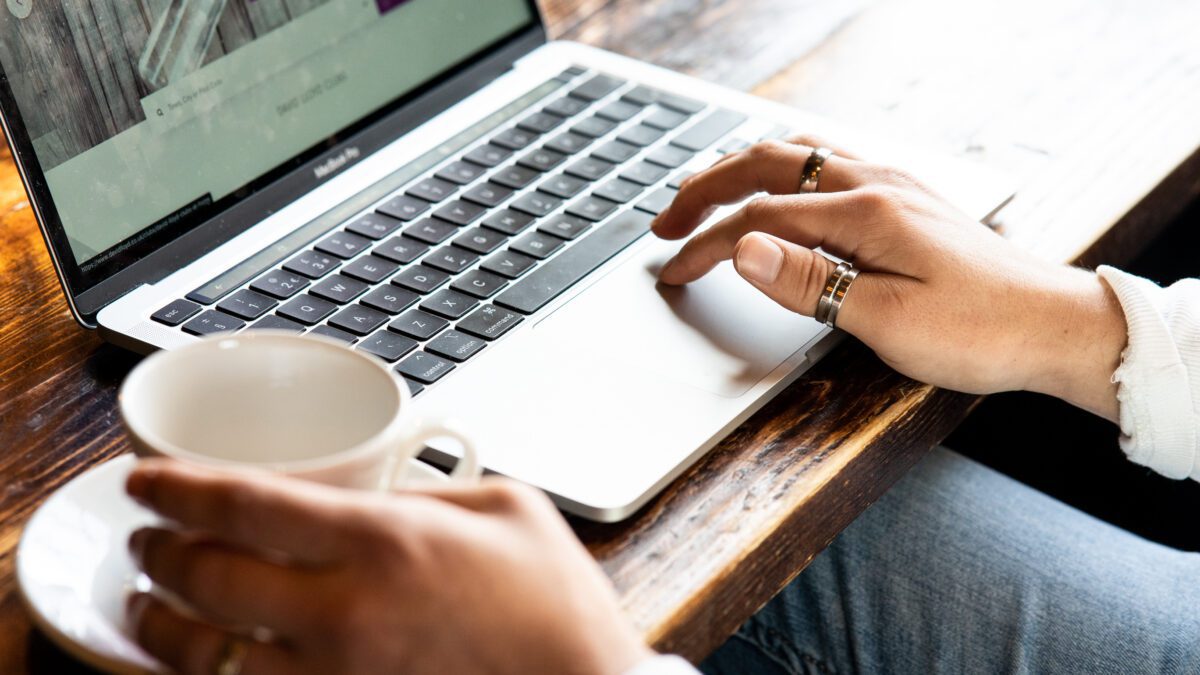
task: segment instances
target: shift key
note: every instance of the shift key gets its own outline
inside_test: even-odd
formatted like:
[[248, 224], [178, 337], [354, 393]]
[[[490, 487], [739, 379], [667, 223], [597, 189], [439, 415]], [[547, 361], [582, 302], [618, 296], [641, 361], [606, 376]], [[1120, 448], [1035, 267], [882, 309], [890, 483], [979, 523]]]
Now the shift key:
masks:
[[495, 304], [526, 314], [531, 314], [544, 306], [644, 235], [649, 232], [653, 215], [637, 210], [623, 213], [598, 229], [512, 286], [496, 298]]

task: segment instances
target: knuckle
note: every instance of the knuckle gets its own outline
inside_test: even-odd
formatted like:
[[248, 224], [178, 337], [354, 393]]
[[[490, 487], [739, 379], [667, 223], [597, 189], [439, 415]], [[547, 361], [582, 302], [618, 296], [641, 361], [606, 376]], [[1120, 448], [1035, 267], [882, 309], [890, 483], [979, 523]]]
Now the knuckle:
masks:
[[539, 492], [524, 484], [509, 480], [498, 480], [489, 483], [485, 488], [489, 492], [488, 500], [497, 511], [512, 513], [525, 511], [531, 508], [541, 496]]
[[777, 140], [770, 139], [756, 143], [746, 150], [746, 154], [749, 159], [756, 162], [764, 160], [768, 160], [778, 156], [785, 149], [786, 144]]
[[891, 186], [883, 185], [873, 185], [858, 191], [856, 198], [863, 209], [870, 213], [881, 214], [892, 212], [898, 210], [902, 203], [902, 196], [900, 191]]
[[755, 221], [769, 217], [775, 212], [777, 203], [775, 199], [771, 197], [757, 197], [748, 202], [744, 208], [744, 212], [749, 220]]

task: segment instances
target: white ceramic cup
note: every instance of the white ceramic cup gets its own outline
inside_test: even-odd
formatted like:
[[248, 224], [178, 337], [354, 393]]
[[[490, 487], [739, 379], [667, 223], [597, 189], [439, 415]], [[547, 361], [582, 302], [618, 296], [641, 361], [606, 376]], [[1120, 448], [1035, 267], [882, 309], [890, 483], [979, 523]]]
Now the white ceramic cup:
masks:
[[451, 438], [462, 446], [462, 457], [450, 475], [450, 480], [475, 481], [482, 472], [475, 446], [464, 434], [444, 423], [417, 422], [411, 412], [411, 396], [405, 383], [374, 357], [321, 338], [266, 332], [209, 338], [171, 351], [161, 351], [143, 360], [126, 379], [120, 391], [120, 411], [138, 456], [162, 456], [222, 468], [255, 468], [331, 485], [366, 490], [390, 490], [439, 473], [415, 459], [427, 442], [436, 438]]

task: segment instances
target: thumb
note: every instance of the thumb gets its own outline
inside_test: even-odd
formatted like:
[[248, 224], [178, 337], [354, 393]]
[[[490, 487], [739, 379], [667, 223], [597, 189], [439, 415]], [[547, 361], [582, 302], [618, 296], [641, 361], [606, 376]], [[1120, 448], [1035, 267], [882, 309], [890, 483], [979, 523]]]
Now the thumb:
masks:
[[[829, 278], [837, 267], [836, 263], [815, 251], [779, 238], [758, 232], [751, 232], [740, 239], [734, 251], [734, 266], [742, 277], [780, 305], [797, 313], [810, 317], [814, 315]], [[854, 283], [856, 303], [861, 303], [866, 299], [863, 287], [871, 285], [870, 275], [862, 274]], [[850, 314], [861, 315], [861, 312], [848, 312], [844, 306], [838, 318], [838, 327], [852, 328], [853, 318]]]

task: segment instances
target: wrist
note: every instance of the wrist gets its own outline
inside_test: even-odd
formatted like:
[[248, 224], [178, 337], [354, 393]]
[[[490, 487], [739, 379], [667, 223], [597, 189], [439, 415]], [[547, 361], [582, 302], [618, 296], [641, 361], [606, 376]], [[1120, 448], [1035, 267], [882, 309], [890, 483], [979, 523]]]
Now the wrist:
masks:
[[1117, 388], [1112, 379], [1127, 341], [1127, 329], [1124, 313], [1114, 293], [1095, 273], [1073, 268], [1064, 268], [1051, 285], [1039, 289], [1038, 311], [1032, 315], [1039, 327], [1035, 332], [1040, 342], [1034, 369], [1026, 389], [1054, 396], [1112, 421], [1118, 417]]

